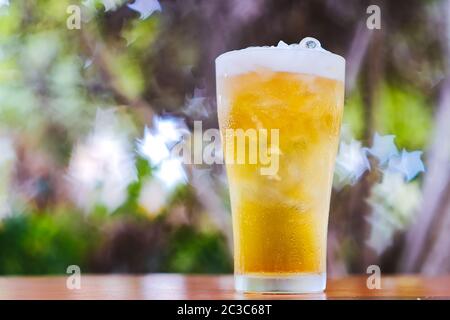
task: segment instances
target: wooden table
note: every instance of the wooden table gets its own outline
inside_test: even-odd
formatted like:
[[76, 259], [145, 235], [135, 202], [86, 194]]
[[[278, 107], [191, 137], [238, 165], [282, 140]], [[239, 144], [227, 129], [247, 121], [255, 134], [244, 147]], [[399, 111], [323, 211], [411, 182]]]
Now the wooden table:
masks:
[[383, 276], [381, 283], [382, 289], [369, 290], [366, 285], [367, 276], [355, 276], [338, 279], [329, 279], [326, 292], [319, 294], [287, 295], [259, 294], [240, 294], [233, 291], [233, 277], [228, 275], [220, 276], [195, 275], [189, 276], [173, 274], [152, 274], [140, 276], [118, 275], [83, 275], [81, 279], [81, 289], [68, 290], [66, 286], [66, 277], [62, 276], [48, 277], [0, 277], [0, 299], [450, 299], [450, 276], [430, 278], [418, 276]]

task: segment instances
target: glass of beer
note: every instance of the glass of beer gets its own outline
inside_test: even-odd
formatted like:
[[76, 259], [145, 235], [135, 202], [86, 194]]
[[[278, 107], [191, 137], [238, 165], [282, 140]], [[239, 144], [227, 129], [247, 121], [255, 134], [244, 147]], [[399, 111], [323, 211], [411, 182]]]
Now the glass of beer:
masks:
[[253, 47], [224, 53], [216, 59], [216, 74], [218, 115], [229, 187], [233, 225], [234, 247], [235, 288], [239, 292], [273, 292], [288, 293], [321, 292], [326, 288], [326, 248], [328, 220], [333, 174], [338, 145], [344, 98], [345, 58], [322, 49], [317, 39], [305, 38], [299, 44], [288, 45], [282, 42], [276, 47]]

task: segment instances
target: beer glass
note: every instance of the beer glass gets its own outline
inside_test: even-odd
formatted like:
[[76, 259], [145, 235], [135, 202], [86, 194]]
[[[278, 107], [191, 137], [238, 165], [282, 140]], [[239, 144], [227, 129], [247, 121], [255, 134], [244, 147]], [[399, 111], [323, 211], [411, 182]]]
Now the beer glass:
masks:
[[[306, 38], [298, 44], [289, 46], [283, 43], [273, 47], [253, 47], [224, 53], [216, 59], [216, 74], [218, 114], [230, 194], [233, 225], [234, 247], [235, 286], [237, 291], [252, 292], [320, 292], [326, 288], [326, 247], [328, 218], [333, 175], [343, 109], [345, 68], [344, 58], [323, 49], [315, 38]], [[239, 132], [243, 137], [244, 144], [238, 143], [239, 137]], [[268, 158], [277, 164], [267, 164]]]

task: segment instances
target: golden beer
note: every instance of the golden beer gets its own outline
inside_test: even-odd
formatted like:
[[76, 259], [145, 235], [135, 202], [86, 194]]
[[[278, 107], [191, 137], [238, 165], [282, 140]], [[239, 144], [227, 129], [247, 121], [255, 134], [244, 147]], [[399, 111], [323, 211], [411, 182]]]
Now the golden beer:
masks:
[[[218, 116], [225, 149], [225, 159], [230, 192], [233, 221], [235, 274], [236, 278], [236, 289], [240, 291], [291, 292], [323, 291], [326, 281], [326, 247], [329, 206], [335, 159], [337, 152], [344, 97], [344, 70], [345, 62], [343, 58], [318, 48], [312, 49], [300, 45], [293, 48], [266, 47], [245, 49], [224, 54], [216, 60], [217, 76]], [[236, 150], [237, 144], [232, 145], [233, 152], [227, 152], [228, 141], [235, 138], [223, 135], [230, 130], [278, 130], [278, 140], [268, 138], [268, 150], [279, 150], [271, 155], [279, 157], [277, 171], [270, 174], [261, 174], [262, 163], [236, 162], [239, 151], [243, 152], [247, 161], [255, 150], [247, 145], [241, 150]], [[255, 135], [246, 140], [248, 144], [255, 143], [255, 138], [267, 138], [267, 135]]]

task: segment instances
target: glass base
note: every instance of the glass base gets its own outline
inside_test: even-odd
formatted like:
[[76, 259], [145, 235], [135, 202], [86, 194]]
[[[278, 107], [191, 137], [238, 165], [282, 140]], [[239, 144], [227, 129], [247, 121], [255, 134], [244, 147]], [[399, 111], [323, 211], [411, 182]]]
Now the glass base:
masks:
[[235, 290], [241, 292], [253, 292], [276, 293], [312, 293], [323, 292], [326, 287], [326, 272], [320, 273], [301, 274], [293, 276], [275, 276], [253, 275], [235, 275]]

